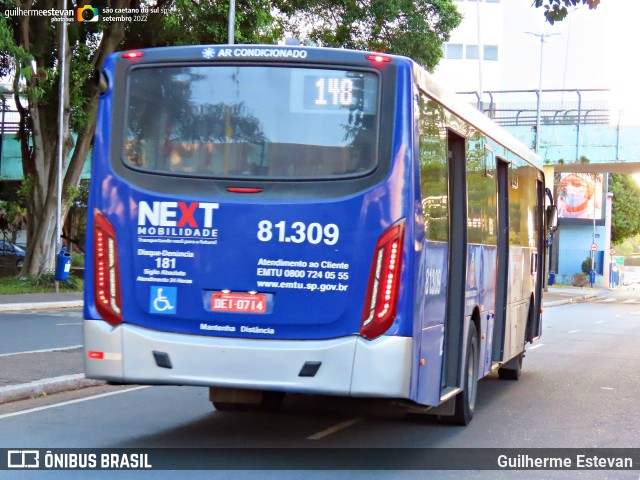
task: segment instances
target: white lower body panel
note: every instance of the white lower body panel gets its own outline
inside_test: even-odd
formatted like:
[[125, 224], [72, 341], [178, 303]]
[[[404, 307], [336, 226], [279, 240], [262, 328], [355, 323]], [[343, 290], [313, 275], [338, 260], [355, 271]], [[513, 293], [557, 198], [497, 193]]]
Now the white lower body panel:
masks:
[[[407, 337], [384, 336], [372, 341], [355, 336], [326, 340], [274, 340], [207, 337], [155, 331], [127, 324], [114, 328], [105, 322], [96, 320], [84, 320], [85, 372], [87, 377], [125, 383], [152, 384], [195, 385], [335, 395], [398, 398], [409, 398], [412, 339]], [[314, 377], [302, 377], [298, 375], [306, 362], [322, 362]], [[172, 368], [158, 366], [153, 352], [164, 354], [170, 360]], [[101, 358], [89, 358], [88, 352], [103, 352], [92, 356]]]

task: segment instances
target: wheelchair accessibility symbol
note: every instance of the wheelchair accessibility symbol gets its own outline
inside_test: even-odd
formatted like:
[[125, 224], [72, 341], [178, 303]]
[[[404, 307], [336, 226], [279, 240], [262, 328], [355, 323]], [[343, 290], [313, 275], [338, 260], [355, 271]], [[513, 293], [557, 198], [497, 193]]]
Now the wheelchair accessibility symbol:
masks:
[[149, 307], [150, 313], [169, 314], [176, 314], [177, 300], [177, 287], [164, 287], [152, 286], [150, 294], [150, 305]]

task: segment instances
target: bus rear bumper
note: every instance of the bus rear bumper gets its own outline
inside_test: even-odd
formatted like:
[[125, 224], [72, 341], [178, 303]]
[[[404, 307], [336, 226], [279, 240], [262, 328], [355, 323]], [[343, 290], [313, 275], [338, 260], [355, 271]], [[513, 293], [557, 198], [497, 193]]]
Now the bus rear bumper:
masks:
[[[196, 336], [154, 331], [126, 324], [114, 328], [102, 321], [84, 320], [85, 336], [85, 373], [87, 377], [122, 383], [211, 386], [350, 396], [409, 398], [412, 339], [408, 337], [384, 336], [372, 341], [355, 336], [326, 340], [263, 340]], [[303, 366], [320, 362], [320, 366], [314, 376], [300, 376]]]

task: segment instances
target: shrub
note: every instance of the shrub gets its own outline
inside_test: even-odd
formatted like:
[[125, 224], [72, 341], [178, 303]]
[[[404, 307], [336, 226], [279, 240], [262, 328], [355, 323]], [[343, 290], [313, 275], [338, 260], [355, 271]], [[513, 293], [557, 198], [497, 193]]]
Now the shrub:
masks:
[[75, 267], [84, 268], [84, 254], [79, 252], [74, 251], [71, 253], [72, 261], [72, 266]]
[[[19, 280], [24, 286], [43, 291], [53, 289], [55, 286], [55, 272], [46, 272], [38, 277], [21, 277]], [[59, 286], [61, 290], [77, 291], [82, 289], [83, 281], [74, 275], [69, 275], [68, 280], [66, 281], [59, 282]]]
[[[590, 273], [592, 266], [592, 262], [591, 257], [587, 257], [582, 263], [581, 266], [581, 270], [584, 274], [588, 275]], [[595, 263], [594, 266], [595, 268]]]
[[582, 287], [586, 286], [590, 284], [589, 279], [587, 274], [579, 273], [580, 274], [575, 274], [573, 277], [573, 285], [575, 286]]

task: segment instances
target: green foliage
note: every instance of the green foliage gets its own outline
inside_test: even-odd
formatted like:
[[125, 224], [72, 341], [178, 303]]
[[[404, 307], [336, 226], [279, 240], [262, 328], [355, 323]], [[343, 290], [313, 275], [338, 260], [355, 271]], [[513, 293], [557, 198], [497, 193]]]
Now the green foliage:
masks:
[[299, 0], [289, 1], [279, 0], [273, 4], [282, 13], [279, 17], [286, 31], [293, 33], [297, 38], [311, 41], [323, 46], [337, 47], [388, 52], [409, 56], [432, 71], [442, 56], [441, 44], [449, 39], [450, 32], [461, 23], [462, 18], [451, 0], [371, 0], [366, 2], [326, 0]]
[[33, 192], [34, 187], [33, 182], [33, 178], [27, 175], [23, 179], [17, 192], [17, 196], [22, 202], [26, 202]]
[[69, 80], [70, 104], [71, 111], [70, 118], [70, 126], [72, 131], [78, 132], [88, 128], [91, 120], [88, 113], [85, 108], [91, 96], [93, 87], [92, 83], [94, 68], [91, 59], [95, 51], [86, 44], [78, 44], [73, 49], [73, 60], [70, 65]]
[[640, 235], [637, 235], [624, 239], [624, 241], [615, 244], [616, 254], [620, 256], [640, 255]]
[[76, 267], [83, 268], [84, 266], [85, 259], [84, 254], [81, 253], [76, 251], [71, 252], [72, 262], [72, 267]]
[[[46, 291], [55, 287], [55, 272], [46, 272], [37, 277], [20, 277], [19, 281], [23, 283], [23, 285], [32, 287], [37, 290]], [[60, 289], [64, 290], [77, 291], [82, 289], [82, 280], [75, 276], [69, 275], [68, 280], [59, 282]]]
[[622, 243], [625, 239], [640, 234], [640, 188], [631, 175], [625, 174], [612, 174], [610, 178], [610, 191], [614, 194], [613, 201], [612, 236], [612, 241], [616, 244]]
[[[0, 78], [13, 72], [17, 63], [19, 69], [24, 71], [24, 75], [31, 76], [31, 72], [30, 63], [33, 57], [21, 46], [14, 40], [14, 32], [4, 15], [0, 15]], [[10, 3], [6, 0], [0, 0], [0, 13], [7, 8], [11, 7], [15, 7], [15, 4]]]
[[592, 268], [592, 261], [591, 257], [586, 257], [586, 259], [582, 262], [581, 267], [581, 271], [585, 274], [589, 274]]
[[9, 200], [0, 201], [0, 231], [3, 237], [13, 239], [19, 230], [21, 230], [26, 219], [27, 213], [25, 202], [26, 198], [25, 194], [29, 190], [31, 183], [27, 177], [20, 184], [16, 191], [10, 193], [5, 197]]
[[548, 22], [553, 25], [557, 21], [561, 21], [565, 19], [568, 14], [568, 8], [578, 6], [579, 4], [588, 5], [590, 9], [595, 9], [599, 4], [601, 0], [534, 0], [533, 4], [536, 8], [543, 7], [545, 11], [544, 15]]
[[[4, 277], [0, 278], [0, 295], [6, 295], [32, 293], [51, 293], [55, 291], [55, 276], [52, 272], [48, 272], [38, 277]], [[72, 291], [81, 292], [83, 289], [84, 281], [75, 276], [70, 275], [68, 281], [64, 282], [59, 282], [59, 289], [62, 291]]]
[[[173, 0], [168, 13], [163, 19], [162, 28], [156, 39], [156, 45], [182, 45], [228, 43], [228, 24], [229, 2], [201, 2], [195, 3], [190, 0]], [[240, 0], [236, 2], [235, 29], [235, 44], [266, 42], [273, 43], [274, 38], [274, 18], [270, 15], [271, 2], [264, 0]]]

